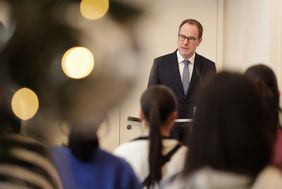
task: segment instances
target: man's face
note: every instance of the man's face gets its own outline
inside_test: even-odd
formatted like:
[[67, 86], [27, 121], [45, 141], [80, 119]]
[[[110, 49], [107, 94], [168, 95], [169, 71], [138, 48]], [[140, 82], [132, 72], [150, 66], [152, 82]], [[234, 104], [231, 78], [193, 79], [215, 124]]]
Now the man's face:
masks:
[[[199, 32], [197, 26], [186, 23], [180, 28], [179, 35], [177, 39], [177, 46], [180, 53], [184, 58], [189, 59], [194, 53], [197, 47], [198, 47], [202, 40], [201, 37], [199, 40], [198, 36]], [[188, 37], [189, 39], [186, 38]]]

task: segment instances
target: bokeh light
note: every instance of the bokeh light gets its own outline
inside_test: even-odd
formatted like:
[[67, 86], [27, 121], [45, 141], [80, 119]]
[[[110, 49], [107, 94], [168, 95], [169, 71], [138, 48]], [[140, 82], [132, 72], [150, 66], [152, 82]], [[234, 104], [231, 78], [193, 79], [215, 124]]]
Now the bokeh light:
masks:
[[82, 47], [74, 47], [70, 49], [64, 54], [62, 61], [62, 68], [64, 72], [68, 77], [76, 79], [80, 79], [85, 77], [89, 75], [93, 69], [94, 67], [94, 57], [90, 50], [86, 48]]
[[23, 120], [27, 120], [31, 118], [35, 115], [38, 110], [39, 105], [39, 101], [37, 95], [31, 90], [27, 88], [21, 88], [15, 93], [12, 99], [11, 105], [14, 113], [17, 117]]
[[82, 15], [83, 16], [88, 19], [98, 19], [102, 17], [107, 13], [109, 6], [109, 1], [107, 0], [82, 0], [80, 6], [80, 11]]

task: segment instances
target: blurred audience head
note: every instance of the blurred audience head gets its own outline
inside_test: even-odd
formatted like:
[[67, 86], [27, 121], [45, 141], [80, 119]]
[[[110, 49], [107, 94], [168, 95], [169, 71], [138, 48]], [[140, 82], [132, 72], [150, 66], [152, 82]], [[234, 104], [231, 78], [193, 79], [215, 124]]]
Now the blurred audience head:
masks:
[[144, 116], [145, 120], [149, 122], [149, 123], [154, 120], [158, 121], [159, 125], [164, 124], [167, 120], [169, 118], [170, 114], [177, 111], [177, 102], [176, 98], [174, 94], [170, 89], [165, 86], [161, 85], [157, 85], [159, 86], [154, 86], [149, 88], [142, 94], [141, 101], [141, 109], [144, 114]]
[[266, 124], [266, 118], [262, 101], [254, 84], [242, 75], [235, 73], [222, 72], [216, 75], [206, 86], [203, 90], [200, 97], [194, 122], [192, 142], [187, 159], [184, 173], [188, 174], [205, 167], [210, 167], [217, 170], [230, 172], [252, 176], [256, 176], [265, 165], [269, 163], [271, 157], [272, 141], [270, 135], [270, 128]]
[[279, 125], [279, 113], [280, 109], [279, 104], [279, 98], [280, 96], [277, 81], [275, 74], [271, 68], [265, 65], [261, 64], [257, 64], [248, 68], [245, 73], [245, 74], [250, 80], [254, 82], [257, 87], [259, 91], [259, 94], [261, 94], [263, 99], [264, 100], [267, 113], [269, 115], [270, 123], [270, 124], [275, 132], [276, 129]]

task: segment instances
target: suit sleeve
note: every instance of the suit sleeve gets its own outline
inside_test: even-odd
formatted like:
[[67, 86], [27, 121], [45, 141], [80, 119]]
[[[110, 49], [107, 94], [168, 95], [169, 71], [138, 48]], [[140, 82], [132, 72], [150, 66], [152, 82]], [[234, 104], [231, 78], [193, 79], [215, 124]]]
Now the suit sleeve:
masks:
[[217, 70], [216, 72], [216, 67], [215, 63], [212, 63], [211, 65], [210, 72], [214, 74], [216, 74]]
[[158, 71], [158, 64], [156, 60], [154, 60], [150, 73], [148, 83], [147, 88], [153, 85], [161, 84], [160, 83]]
[[217, 73], [216, 68], [216, 66], [214, 62], [210, 62], [209, 64], [205, 64], [206, 66], [205, 71], [202, 73], [205, 73], [201, 76], [205, 79], [203, 80], [209, 80], [209, 78]]

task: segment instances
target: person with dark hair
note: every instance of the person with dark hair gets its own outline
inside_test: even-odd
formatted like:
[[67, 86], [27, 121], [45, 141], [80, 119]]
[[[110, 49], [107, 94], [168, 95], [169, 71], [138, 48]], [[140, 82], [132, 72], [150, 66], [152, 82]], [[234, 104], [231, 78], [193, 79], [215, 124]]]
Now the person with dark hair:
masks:
[[129, 142], [123, 144], [117, 148], [114, 152], [115, 155], [125, 158], [129, 162], [145, 188], [157, 188], [162, 181], [167, 179], [171, 176], [181, 171], [183, 167], [185, 154], [187, 152], [187, 148], [179, 143], [177, 140], [169, 138], [170, 132], [174, 124], [174, 122], [177, 116], [177, 100], [173, 92], [168, 87], [161, 85], [148, 88], [142, 95], [141, 100], [141, 119], [144, 120], [149, 129], [149, 135], [140, 137]]
[[267, 110], [268, 115], [269, 113], [272, 128], [275, 130], [280, 126], [279, 119], [279, 111], [281, 111], [281, 109], [279, 106], [279, 98], [280, 96], [278, 88], [277, 80], [275, 74], [272, 69], [267, 66], [262, 64], [258, 64], [250, 67], [246, 70], [245, 75], [255, 83], [258, 88], [259, 92], [262, 96], [265, 101], [265, 103]]
[[272, 128], [274, 137], [273, 138], [275, 141], [274, 149], [273, 154], [273, 164], [282, 169], [282, 131], [279, 119], [279, 114], [281, 113], [281, 109], [279, 105], [280, 92], [279, 92], [278, 88], [277, 79], [273, 70], [269, 67], [265, 65], [261, 64], [257, 64], [248, 68], [245, 73], [245, 75], [255, 83], [259, 90], [259, 92], [262, 96], [263, 100], [264, 100], [267, 113], [269, 117], [269, 122], [270, 120], [269, 126]]
[[268, 122], [262, 100], [254, 84], [241, 74], [222, 72], [213, 78], [202, 91], [194, 121], [191, 145], [187, 156], [183, 174], [177, 176], [173, 182], [166, 188], [207, 189], [217, 188], [256, 189], [282, 188], [282, 175], [280, 171], [274, 167], [268, 166], [271, 159], [273, 140], [270, 139], [271, 129], [267, 124]]
[[68, 147], [55, 147], [51, 148], [52, 155], [61, 177], [63, 185], [65, 189], [94, 189], [98, 188], [105, 189], [123, 189], [127, 188], [136, 189], [140, 189], [141, 186], [133, 170], [127, 162], [99, 148], [99, 144], [97, 136], [95, 132], [93, 134], [81, 132], [76, 129], [72, 129], [70, 133]]
[[[176, 95], [179, 104], [178, 113], [178, 118], [181, 119], [193, 118], [196, 107], [195, 103], [200, 89], [208, 79], [208, 75], [216, 73], [216, 67], [214, 62], [196, 53], [196, 49], [200, 44], [202, 40], [203, 30], [201, 23], [193, 19], [185, 19], [180, 25], [178, 31], [177, 46], [177, 50], [172, 53], [154, 59], [148, 82], [148, 87], [159, 84], [167, 85]], [[186, 140], [184, 137], [185, 129], [182, 124], [177, 124], [174, 128], [172, 134], [182, 142]]]
[[1, 20], [0, 21], [0, 50], [3, 48], [4, 44], [4, 34], [5, 30], [4, 32], [5, 28]]

